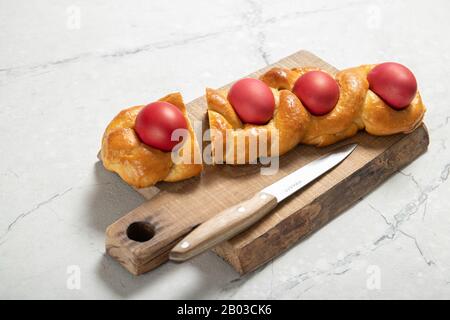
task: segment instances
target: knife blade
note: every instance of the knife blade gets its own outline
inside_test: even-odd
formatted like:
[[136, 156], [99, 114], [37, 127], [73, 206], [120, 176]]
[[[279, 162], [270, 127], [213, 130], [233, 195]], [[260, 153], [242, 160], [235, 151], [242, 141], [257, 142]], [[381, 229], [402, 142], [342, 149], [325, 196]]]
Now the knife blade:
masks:
[[243, 231], [258, 221], [272, 210], [276, 205], [330, 170], [335, 167], [349, 156], [356, 148], [358, 144], [350, 144], [339, 148], [307, 164], [258, 192], [253, 197], [227, 209], [224, 210], [198, 226], [174, 247], [169, 254], [169, 258], [174, 261], [185, 261], [215, 246], [220, 243], [229, 239]]

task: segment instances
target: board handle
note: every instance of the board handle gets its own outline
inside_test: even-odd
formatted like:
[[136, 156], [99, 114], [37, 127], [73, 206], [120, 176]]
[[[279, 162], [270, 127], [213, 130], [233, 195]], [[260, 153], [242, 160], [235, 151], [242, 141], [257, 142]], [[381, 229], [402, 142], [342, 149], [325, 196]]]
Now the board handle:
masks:
[[157, 267], [168, 260], [169, 251], [181, 238], [193, 229], [196, 225], [183, 224], [179, 221], [174, 221], [174, 216], [171, 214], [170, 209], [163, 206], [155, 207], [153, 201], [148, 201], [130, 212], [126, 215], [109, 226], [106, 231], [106, 252], [118, 261], [132, 274], [137, 275], [147, 272]]
[[170, 251], [169, 258], [174, 261], [185, 261], [215, 246], [220, 243], [229, 239], [248, 228], [272, 210], [277, 204], [277, 200], [273, 195], [263, 192], [259, 192], [250, 199], [242, 202], [219, 213], [200, 225], [190, 233], [182, 240]]

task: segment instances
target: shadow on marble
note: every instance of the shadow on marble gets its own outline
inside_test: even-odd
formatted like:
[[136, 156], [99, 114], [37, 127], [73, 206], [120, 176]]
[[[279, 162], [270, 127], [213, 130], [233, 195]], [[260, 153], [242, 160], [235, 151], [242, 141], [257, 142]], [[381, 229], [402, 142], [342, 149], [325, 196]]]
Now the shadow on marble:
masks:
[[[232, 295], [235, 290], [255, 275], [258, 271], [242, 276], [241, 276], [212, 252], [207, 252], [189, 261], [182, 264], [168, 262], [153, 270], [145, 274], [139, 276], [135, 276], [131, 274], [112, 258], [105, 254], [99, 261], [97, 269], [97, 273], [100, 279], [116, 294], [121, 298], [133, 298], [137, 296], [150, 299], [163, 299], [170, 295], [172, 299], [210, 299], [219, 298], [222, 296]], [[186, 279], [186, 273], [191, 274], [190, 279]], [[181, 283], [176, 280], [180, 279]], [[188, 288], [187, 291], [183, 288]]]
[[89, 226], [91, 226], [100, 232], [104, 233], [107, 227], [121, 217], [145, 202], [144, 198], [127, 185], [115, 174], [106, 170], [103, 166], [100, 161], [95, 162], [94, 171], [96, 182], [89, 197], [87, 217]]

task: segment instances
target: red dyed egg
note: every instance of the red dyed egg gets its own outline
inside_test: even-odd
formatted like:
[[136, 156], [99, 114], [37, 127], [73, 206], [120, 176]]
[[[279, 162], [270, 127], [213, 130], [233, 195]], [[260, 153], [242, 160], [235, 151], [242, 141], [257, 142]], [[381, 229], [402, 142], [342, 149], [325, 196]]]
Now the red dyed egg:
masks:
[[228, 94], [228, 99], [241, 120], [246, 123], [259, 124], [266, 124], [273, 116], [275, 105], [275, 100], [272, 92], [268, 86], [260, 80], [252, 78], [245, 78], [236, 82], [231, 88]]
[[177, 129], [187, 129], [187, 122], [181, 111], [175, 106], [167, 102], [158, 101], [145, 106], [137, 115], [135, 123], [135, 129], [142, 142], [150, 146], [169, 153], [179, 141], [172, 141], [171, 138], [173, 132]]
[[370, 71], [367, 77], [370, 85], [370, 89], [383, 99], [390, 106], [395, 109], [404, 109], [411, 103], [415, 96], [417, 91], [417, 83], [414, 75], [408, 68], [400, 64], [392, 62], [386, 62], [388, 63], [383, 63], [376, 66]]
[[323, 115], [331, 111], [336, 105], [339, 99], [340, 91], [337, 82], [327, 73], [320, 71], [311, 71], [306, 73], [298, 79], [294, 85], [293, 90], [294, 94], [300, 99], [302, 103], [308, 110], [311, 113], [318, 116]]

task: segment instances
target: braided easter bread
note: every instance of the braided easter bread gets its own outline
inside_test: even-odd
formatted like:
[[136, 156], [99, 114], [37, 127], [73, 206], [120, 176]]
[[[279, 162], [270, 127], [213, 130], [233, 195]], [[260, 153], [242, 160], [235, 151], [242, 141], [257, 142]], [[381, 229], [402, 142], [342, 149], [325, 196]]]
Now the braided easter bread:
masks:
[[[171, 152], [160, 150], [142, 142], [139, 138], [135, 128], [136, 119], [139, 113], [145, 106], [143, 105], [129, 108], [122, 111], [110, 122], [103, 135], [101, 153], [101, 159], [105, 168], [118, 174], [124, 181], [133, 186], [138, 188], [149, 187], [160, 181], [164, 181], [173, 182], [187, 179], [200, 174], [202, 170], [202, 164], [197, 164], [193, 161], [189, 163], [175, 163], [172, 161]], [[172, 93], [157, 101], [167, 102], [179, 109], [186, 122], [189, 135], [188, 139], [184, 141], [179, 151], [180, 157], [184, 154], [190, 154], [193, 160], [195, 153], [197, 158], [200, 156], [200, 150], [194, 135], [194, 132], [187, 115], [185, 106], [180, 93]]]
[[[213, 152], [214, 162], [219, 162], [218, 156], [220, 147], [223, 162], [232, 163], [249, 163], [256, 160], [260, 154], [264, 152], [268, 155], [271, 155], [272, 146], [271, 142], [277, 140], [272, 137], [277, 133], [279, 142], [278, 149], [280, 154], [287, 152], [298, 144], [306, 132], [306, 128], [303, 124], [309, 121], [309, 113], [302, 107], [298, 98], [291, 92], [287, 90], [272, 90], [275, 100], [275, 112], [273, 117], [266, 125], [245, 124], [241, 122], [230, 103], [226, 98], [226, 94], [218, 90], [210, 89], [206, 89], [206, 97], [208, 105], [208, 111], [209, 123], [211, 131], [211, 143]], [[256, 153], [251, 154], [249, 151], [249, 145], [252, 138], [255, 143], [259, 147]], [[245, 143], [245, 152], [238, 152], [239, 138]], [[226, 144], [227, 139], [232, 139], [233, 150], [227, 149]], [[266, 143], [266, 150], [261, 150], [259, 142], [262, 138]]]
[[[296, 95], [294, 86], [299, 78], [311, 71], [326, 71], [306, 67], [289, 69], [276, 67], [269, 70], [261, 76], [260, 80], [269, 86], [275, 98], [275, 106], [272, 119], [264, 124], [250, 124], [242, 122], [229, 100], [229, 91], [207, 89], [206, 97], [208, 105], [208, 114], [211, 131], [211, 141], [216, 163], [224, 162], [233, 164], [242, 163], [242, 157], [246, 163], [254, 159], [248, 155], [248, 146], [246, 145], [245, 154], [240, 156], [236, 152], [225, 147], [226, 140], [232, 138], [234, 142], [252, 135], [259, 139], [266, 139], [266, 145], [270, 146], [270, 137], [274, 132], [278, 132], [278, 151], [274, 152], [266, 151], [271, 156], [282, 155], [300, 143], [319, 146], [326, 146], [354, 135], [360, 130], [364, 129], [370, 134], [379, 136], [410, 132], [420, 125], [426, 110], [418, 91], [407, 106], [396, 109], [389, 105], [369, 88], [368, 74], [376, 65], [363, 65], [363, 66], [347, 69], [330, 76], [334, 78], [338, 86], [338, 98], [332, 110], [322, 115], [316, 115], [310, 112]], [[220, 156], [216, 156], [218, 149], [221, 149]], [[263, 130], [270, 133], [262, 136]], [[228, 129], [228, 136], [224, 133]]]

